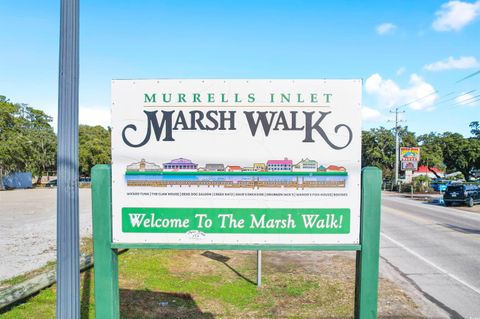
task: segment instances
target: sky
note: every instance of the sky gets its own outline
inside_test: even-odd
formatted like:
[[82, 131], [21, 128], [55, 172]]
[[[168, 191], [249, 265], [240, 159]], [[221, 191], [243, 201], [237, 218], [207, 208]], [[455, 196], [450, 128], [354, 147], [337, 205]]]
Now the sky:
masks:
[[[112, 79], [149, 78], [243, 78], [279, 79], [358, 78], [363, 79], [363, 129], [382, 126], [392, 128], [393, 108], [400, 107], [402, 124], [418, 134], [451, 131], [470, 136], [469, 122], [480, 120], [480, 73], [464, 79], [480, 70], [480, 1], [229, 1], [166, 1], [152, 0], [130, 1], [125, 0], [107, 1], [80, 0], [80, 122], [84, 124], [109, 126], [110, 122], [110, 84]], [[60, 1], [2, 0], [0, 4], [0, 93], [14, 102], [26, 103], [56, 118], [57, 108]]]

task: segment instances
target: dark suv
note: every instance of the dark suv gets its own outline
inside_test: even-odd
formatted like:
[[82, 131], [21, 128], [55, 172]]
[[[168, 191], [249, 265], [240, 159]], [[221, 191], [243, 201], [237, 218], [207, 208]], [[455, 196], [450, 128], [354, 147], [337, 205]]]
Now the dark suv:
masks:
[[455, 185], [449, 185], [447, 188], [443, 198], [445, 206], [450, 206], [454, 203], [460, 203], [465, 204], [471, 207], [476, 203], [480, 203], [480, 187], [473, 185], [460, 184]]

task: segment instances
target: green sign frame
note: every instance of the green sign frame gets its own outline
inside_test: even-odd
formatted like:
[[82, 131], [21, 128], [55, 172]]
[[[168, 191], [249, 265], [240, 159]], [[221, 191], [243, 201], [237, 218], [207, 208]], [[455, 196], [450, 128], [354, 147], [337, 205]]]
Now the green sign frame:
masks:
[[361, 203], [360, 240], [358, 245], [335, 244], [331, 245], [247, 245], [203, 244], [154, 244], [150, 243], [140, 244], [112, 243], [112, 200], [111, 165], [96, 165], [92, 170], [92, 207], [93, 229], [95, 296], [96, 318], [120, 318], [120, 311], [118, 277], [118, 249], [130, 249], [139, 248], [206, 250], [288, 250], [311, 251], [356, 251], [356, 278], [354, 318], [361, 319], [377, 318], [379, 255], [381, 191], [381, 183], [382, 179], [380, 169], [373, 167], [362, 168]]

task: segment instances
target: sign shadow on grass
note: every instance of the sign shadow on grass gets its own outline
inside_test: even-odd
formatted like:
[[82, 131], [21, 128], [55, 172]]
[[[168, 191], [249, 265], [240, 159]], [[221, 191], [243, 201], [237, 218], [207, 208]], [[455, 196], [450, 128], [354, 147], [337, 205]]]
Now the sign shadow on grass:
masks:
[[186, 293], [162, 292], [157, 291], [141, 290], [120, 289], [120, 305], [122, 318], [186, 318], [213, 319], [214, 317], [213, 313], [202, 312], [190, 294]]
[[230, 259], [231, 258], [220, 254], [218, 254], [210, 251], [206, 251], [201, 254], [201, 255], [208, 258], [219, 262], [223, 264], [238, 276], [248, 282], [256, 286], [256, 282], [253, 281], [246, 277], [242, 274], [232, 267], [227, 263]]

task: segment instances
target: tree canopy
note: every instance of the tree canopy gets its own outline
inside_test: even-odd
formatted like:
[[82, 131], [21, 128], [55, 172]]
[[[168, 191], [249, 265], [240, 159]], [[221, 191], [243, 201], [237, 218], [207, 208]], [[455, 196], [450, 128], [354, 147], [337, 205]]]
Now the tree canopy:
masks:
[[40, 110], [35, 109], [25, 104], [11, 103], [5, 96], [0, 96], [0, 169], [5, 173], [12, 171], [30, 171], [34, 175], [41, 175], [42, 172], [55, 169], [56, 140], [56, 136], [50, 124], [52, 118]]
[[395, 155], [395, 137], [393, 131], [382, 127], [378, 128], [374, 128], [369, 131], [364, 131], [362, 135], [362, 166], [375, 166], [381, 168], [385, 177], [390, 178], [392, 177], [394, 171]]
[[441, 142], [445, 165], [452, 171], [460, 171], [468, 181], [473, 170], [480, 167], [480, 140], [475, 138], [464, 138], [461, 134], [447, 132], [441, 135]]
[[480, 122], [478, 121], [473, 121], [475, 122], [471, 122], [469, 126], [471, 129], [471, 134], [474, 135], [475, 138], [480, 139]]
[[[480, 125], [478, 121], [469, 124], [473, 137], [465, 137], [458, 133], [445, 132], [441, 134], [432, 132], [428, 134], [424, 134], [417, 137], [405, 127], [399, 129], [400, 141], [400, 146], [410, 147], [417, 146], [421, 148], [419, 165], [425, 165], [435, 174], [433, 168], [445, 169], [449, 172], [461, 172], [467, 180], [471, 177], [473, 169], [480, 169]], [[362, 138], [362, 166], [376, 166], [382, 169], [385, 177], [392, 178], [395, 162], [395, 138], [393, 130], [389, 130], [381, 127], [371, 129], [368, 131], [363, 131]]]
[[79, 156], [80, 174], [89, 176], [92, 167], [97, 164], [107, 164], [111, 162], [111, 130], [100, 126], [94, 126], [80, 125], [79, 130]]
[[[49, 171], [56, 171], [57, 137], [51, 125], [52, 118], [42, 111], [24, 104], [12, 103], [4, 96], [0, 96], [0, 175], [16, 171], [29, 171], [35, 176], [40, 176]], [[110, 147], [110, 129], [106, 129], [100, 126], [79, 125], [79, 173], [83, 175], [90, 175], [90, 170], [95, 164], [111, 163]]]

